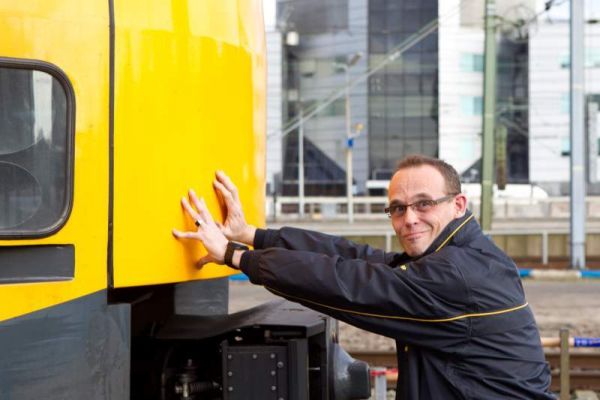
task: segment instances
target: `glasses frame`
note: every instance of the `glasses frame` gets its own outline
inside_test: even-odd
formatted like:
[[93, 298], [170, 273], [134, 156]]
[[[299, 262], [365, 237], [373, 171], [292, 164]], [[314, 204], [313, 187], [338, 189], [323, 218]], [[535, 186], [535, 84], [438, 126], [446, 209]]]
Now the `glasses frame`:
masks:
[[405, 215], [408, 208], [412, 208], [413, 212], [420, 213], [425, 213], [417, 209], [416, 205], [420, 203], [425, 202], [431, 205], [431, 209], [442, 203], [452, 199], [460, 193], [452, 193], [454, 194], [449, 194], [440, 198], [436, 199], [421, 199], [409, 204], [401, 204], [385, 207], [384, 211], [387, 215], [389, 219], [393, 217], [391, 210], [393, 208], [401, 207], [405, 207], [403, 212], [397, 216], [401, 217]]

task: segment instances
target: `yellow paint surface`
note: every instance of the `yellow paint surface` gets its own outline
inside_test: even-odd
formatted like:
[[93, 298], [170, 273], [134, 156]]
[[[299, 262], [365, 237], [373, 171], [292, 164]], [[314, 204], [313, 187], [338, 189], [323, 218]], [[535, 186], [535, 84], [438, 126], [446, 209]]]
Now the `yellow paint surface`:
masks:
[[232, 270], [223, 266], [209, 265], [198, 271], [193, 263], [206, 253], [197, 242], [181, 242], [174, 239], [171, 233], [172, 228], [193, 229], [192, 221], [186, 218], [179, 201], [191, 187], [206, 200], [212, 213], [221, 222], [223, 218], [212, 185], [215, 169], [223, 169], [238, 185], [248, 220], [256, 225], [264, 223], [264, 196], [265, 71], [264, 44], [260, 3], [256, 1], [172, 1], [120, 0], [115, 2], [116, 37], [115, 132], [114, 286], [119, 287], [219, 277], [231, 274]]

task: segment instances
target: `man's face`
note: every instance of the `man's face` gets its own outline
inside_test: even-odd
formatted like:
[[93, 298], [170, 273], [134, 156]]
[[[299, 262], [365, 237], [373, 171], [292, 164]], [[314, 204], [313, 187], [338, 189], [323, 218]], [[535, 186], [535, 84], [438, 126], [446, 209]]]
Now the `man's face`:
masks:
[[[464, 215], [466, 208], [466, 199], [464, 195], [459, 194], [428, 208], [426, 211], [421, 211], [416, 208], [408, 207], [403, 215], [393, 214], [391, 218], [393, 227], [404, 250], [409, 256], [414, 257], [423, 254], [446, 226], [454, 219]], [[400, 169], [393, 176], [389, 186], [388, 194], [390, 206], [412, 204], [421, 200], [436, 200], [447, 196], [446, 185], [443, 177], [439, 171], [433, 167], [428, 165]]]

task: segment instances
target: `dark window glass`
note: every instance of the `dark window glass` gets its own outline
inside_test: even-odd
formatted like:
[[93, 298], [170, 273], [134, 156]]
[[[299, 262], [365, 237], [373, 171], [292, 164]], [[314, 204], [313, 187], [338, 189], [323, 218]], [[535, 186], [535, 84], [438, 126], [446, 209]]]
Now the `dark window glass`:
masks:
[[437, 75], [432, 73], [428, 73], [424, 72], [421, 76], [420, 94], [425, 95], [437, 95]]
[[421, 128], [422, 117], [404, 117], [405, 136], [408, 138], [420, 138], [422, 133]]
[[407, 37], [404, 33], [393, 31], [388, 35], [388, 49], [391, 50], [398, 47], [403, 44]]
[[402, 2], [405, 10], [418, 10], [420, 6], [423, 6], [423, 4], [421, 0], [403, 0]]
[[384, 85], [385, 77], [382, 75], [374, 75], [369, 78], [369, 88], [371, 95], [378, 95], [384, 92]]
[[438, 144], [437, 139], [432, 139], [430, 140], [425, 140], [421, 143], [423, 143], [423, 154], [428, 155], [426, 156], [437, 157], [438, 155]]
[[420, 76], [419, 74], [405, 74], [403, 79], [404, 85], [404, 89], [403, 93], [406, 95], [416, 95], [421, 93]]
[[417, 153], [422, 153], [422, 141], [418, 139], [411, 139], [405, 141], [404, 154], [402, 155], [405, 155]]
[[392, 139], [387, 142], [386, 150], [387, 152], [387, 157], [388, 159], [392, 159], [394, 158], [399, 159], [403, 156], [404, 152], [404, 143], [402, 140], [398, 139]]
[[370, 31], [373, 32], [380, 32], [385, 30], [386, 26], [386, 15], [385, 11], [372, 11], [370, 15], [369, 26]]
[[382, 34], [371, 34], [369, 39], [370, 53], [373, 54], [379, 54], [387, 52], [387, 36]]
[[392, 117], [388, 116], [387, 121], [387, 130], [389, 134], [395, 138], [396, 138], [400, 139], [404, 135], [401, 133], [405, 131], [404, 120], [402, 117]]
[[386, 129], [386, 119], [384, 118], [371, 118], [369, 128], [370, 134], [382, 135], [385, 133]]
[[390, 74], [387, 76], [386, 87], [386, 93], [393, 95], [402, 95], [405, 91], [405, 85], [402, 74]]
[[387, 27], [389, 31], [395, 30], [399, 30], [401, 29], [402, 21], [402, 12], [399, 10], [388, 10], [385, 16], [386, 20], [386, 27]]
[[439, 36], [430, 34], [424, 38], [423, 38], [421, 46], [422, 46], [423, 51], [437, 53], [438, 49], [438, 37]]
[[419, 30], [422, 26], [420, 19], [420, 15], [419, 10], [405, 10], [402, 14], [401, 25], [401, 29], [405, 32], [409, 32], [414, 33]]
[[293, 26], [298, 33], [303, 34], [316, 34], [346, 30], [348, 27], [348, 0], [330, 0], [325, 2], [321, 0], [302, 0], [302, 6], [296, 6], [296, 2], [287, 2], [279, 1], [277, 9], [278, 17], [278, 21], [283, 22], [289, 26]]
[[0, 59], [0, 236], [9, 236], [13, 237], [46, 235], [55, 231], [66, 221], [71, 203], [71, 149], [73, 125], [70, 121], [71, 110], [64, 85], [54, 76], [46, 71], [19, 68], [7, 67]]
[[438, 134], [437, 118], [431, 117], [429, 118], [422, 118], [421, 121], [422, 133], [424, 138], [433, 138], [431, 139], [437, 138]]
[[370, 10], [380, 10], [385, 9], [387, 2], [387, 0], [370, 0], [369, 2], [369, 6]]
[[[432, 33], [404, 51], [398, 61], [390, 64], [378, 72], [377, 79], [370, 82], [369, 87], [369, 160], [371, 172], [377, 169], [394, 168], [399, 159], [411, 153], [422, 153], [433, 156], [437, 156], [438, 134], [437, 110], [438, 104], [438, 33]], [[376, 38], [371, 34], [370, 51], [380, 59], [384, 49], [388, 52], [402, 44], [408, 38], [437, 17], [438, 0], [379, 0], [370, 2], [370, 12], [374, 11], [373, 5], [377, 4], [379, 13], [374, 16], [370, 14], [370, 23], [377, 21], [379, 25], [382, 17], [386, 19], [386, 29], [378, 29]], [[373, 57], [371, 65], [375, 65]], [[383, 8], [384, 16], [380, 13]]]
[[421, 54], [417, 53], [412, 53], [407, 51], [402, 55], [403, 65], [403, 71], [406, 73], [416, 73], [420, 74], [422, 69], [421, 62]]

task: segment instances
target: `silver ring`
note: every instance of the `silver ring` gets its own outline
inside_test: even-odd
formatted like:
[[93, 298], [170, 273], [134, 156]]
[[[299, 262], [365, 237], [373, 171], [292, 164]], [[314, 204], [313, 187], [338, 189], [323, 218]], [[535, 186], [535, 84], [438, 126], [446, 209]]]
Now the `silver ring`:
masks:
[[197, 221], [196, 219], [195, 224], [197, 227], [201, 227], [202, 225], [202, 221], [198, 220]]

